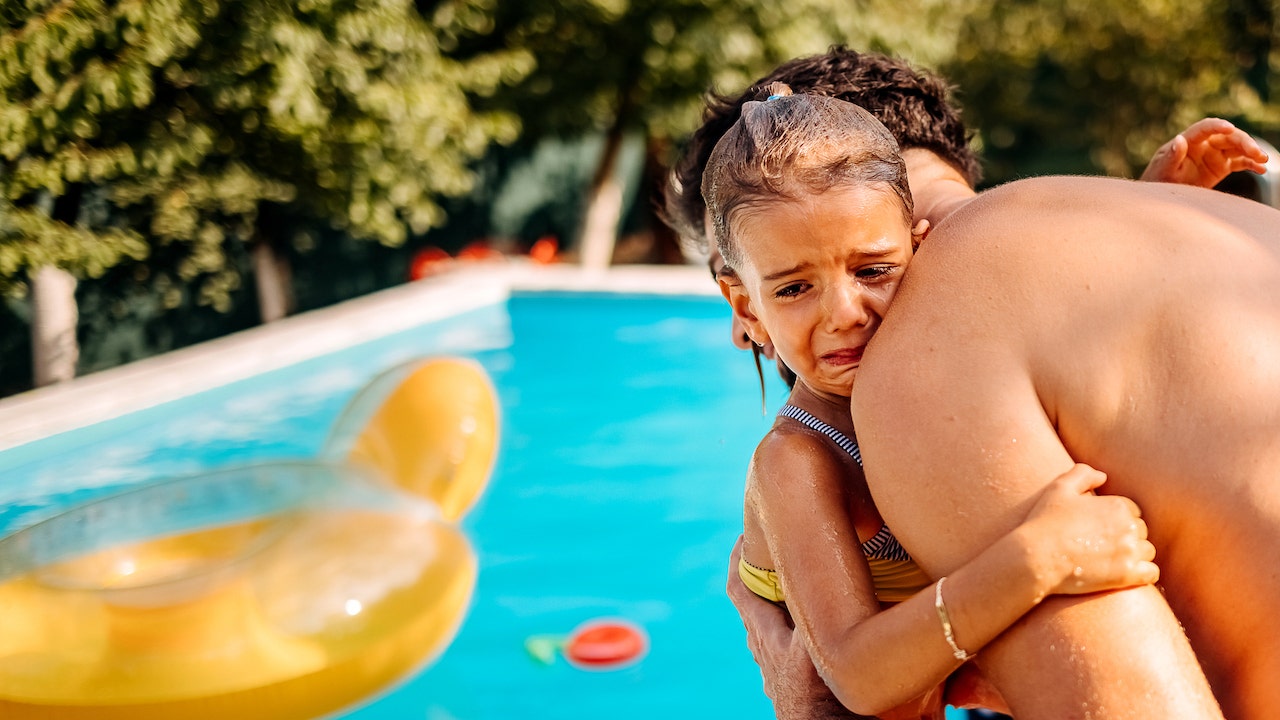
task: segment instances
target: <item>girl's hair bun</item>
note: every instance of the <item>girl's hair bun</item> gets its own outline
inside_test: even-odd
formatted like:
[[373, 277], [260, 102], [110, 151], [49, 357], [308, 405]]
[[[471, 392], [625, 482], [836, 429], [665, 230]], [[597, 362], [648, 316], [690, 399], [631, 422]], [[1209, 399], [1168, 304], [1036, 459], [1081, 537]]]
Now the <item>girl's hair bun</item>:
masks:
[[755, 98], [758, 101], [771, 101], [779, 98], [793, 95], [793, 92], [789, 85], [779, 82], [771, 82], [761, 87]]

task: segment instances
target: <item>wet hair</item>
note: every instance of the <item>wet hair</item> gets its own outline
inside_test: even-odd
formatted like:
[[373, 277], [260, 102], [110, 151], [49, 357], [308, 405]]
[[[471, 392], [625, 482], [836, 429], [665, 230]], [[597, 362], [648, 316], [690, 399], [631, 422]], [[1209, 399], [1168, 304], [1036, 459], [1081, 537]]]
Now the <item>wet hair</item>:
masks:
[[787, 85], [775, 82], [760, 90], [761, 98], [744, 104], [739, 120], [722, 136], [709, 157], [701, 188], [714, 223], [714, 235], [719, 250], [729, 268], [741, 268], [741, 254], [731, 226], [735, 213], [781, 199], [792, 199], [823, 193], [837, 186], [870, 186], [897, 197], [906, 227], [912, 225], [913, 205], [904, 164], [892, 134], [868, 112], [854, 104], [828, 97], [792, 94]]
[[833, 97], [859, 105], [874, 115], [891, 133], [902, 150], [917, 148], [932, 151], [962, 174], [973, 187], [981, 180], [980, 162], [969, 145], [970, 136], [961, 119], [960, 110], [950, 101], [951, 86], [938, 76], [913, 67], [902, 60], [876, 53], [860, 53], [838, 45], [824, 54], [795, 59], [780, 66], [738, 96], [712, 94], [707, 101], [702, 126], [694, 132], [663, 193], [661, 215], [685, 243], [704, 250], [708, 230], [704, 225], [705, 201], [700, 191], [706, 164], [716, 143], [740, 117], [743, 104], [759, 97], [762, 88], [773, 82], [786, 83], [795, 93]]

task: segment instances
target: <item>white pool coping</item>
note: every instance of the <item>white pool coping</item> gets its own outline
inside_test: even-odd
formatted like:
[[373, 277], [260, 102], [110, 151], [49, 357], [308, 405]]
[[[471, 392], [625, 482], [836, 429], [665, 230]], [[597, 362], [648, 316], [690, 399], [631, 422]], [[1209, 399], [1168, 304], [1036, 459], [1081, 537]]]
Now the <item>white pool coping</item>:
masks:
[[212, 340], [0, 400], [0, 451], [191, 395], [432, 322], [506, 301], [514, 291], [556, 291], [709, 296], [720, 294], [703, 266], [619, 266], [606, 270], [587, 271], [576, 265], [537, 265], [519, 262], [476, 264], [425, 280], [413, 282]]

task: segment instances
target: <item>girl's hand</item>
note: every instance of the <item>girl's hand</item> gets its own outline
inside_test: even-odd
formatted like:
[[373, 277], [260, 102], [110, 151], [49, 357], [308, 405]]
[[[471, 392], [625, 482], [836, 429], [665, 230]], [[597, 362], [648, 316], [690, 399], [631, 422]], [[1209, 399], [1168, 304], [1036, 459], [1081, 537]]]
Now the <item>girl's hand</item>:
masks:
[[1092, 492], [1106, 481], [1106, 475], [1086, 465], [1077, 464], [1071, 470], [1055, 479], [1044, 491], [1024, 522], [1023, 529], [1031, 533], [1033, 546], [1044, 548], [1046, 566], [1058, 580], [1050, 589], [1050, 594], [1079, 594], [1155, 583], [1159, 577], [1159, 568], [1154, 564], [1155, 548], [1147, 539], [1147, 529], [1136, 503], [1124, 496], [1098, 496]]

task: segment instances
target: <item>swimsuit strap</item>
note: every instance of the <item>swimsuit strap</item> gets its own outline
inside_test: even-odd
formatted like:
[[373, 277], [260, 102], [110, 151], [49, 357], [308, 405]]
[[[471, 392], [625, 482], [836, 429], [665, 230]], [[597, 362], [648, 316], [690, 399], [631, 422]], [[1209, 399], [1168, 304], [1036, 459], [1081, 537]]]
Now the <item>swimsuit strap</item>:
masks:
[[779, 410], [779, 415], [793, 419], [816, 431], [820, 432], [827, 436], [852, 457], [862, 467], [862, 459], [860, 450], [856, 442], [841, 432], [805, 410], [790, 404], [786, 404]]
[[878, 532], [867, 541], [861, 544], [863, 554], [868, 558], [898, 561], [910, 561], [911, 557], [892, 533], [886, 523], [882, 525]]
[[[857, 443], [841, 432], [805, 410], [787, 403], [779, 410], [779, 415], [793, 419], [816, 431], [824, 434], [851, 456], [861, 468], [862, 462], [860, 450]], [[864, 555], [869, 558], [899, 561], [911, 561], [910, 556], [900, 544], [887, 525], [882, 525], [877, 534], [861, 545]]]

